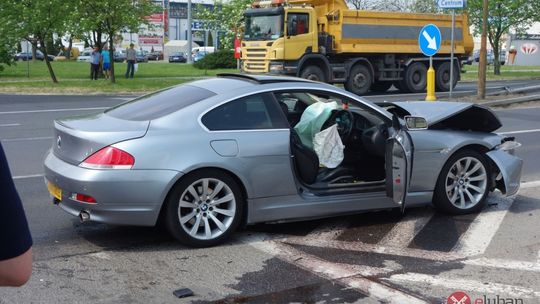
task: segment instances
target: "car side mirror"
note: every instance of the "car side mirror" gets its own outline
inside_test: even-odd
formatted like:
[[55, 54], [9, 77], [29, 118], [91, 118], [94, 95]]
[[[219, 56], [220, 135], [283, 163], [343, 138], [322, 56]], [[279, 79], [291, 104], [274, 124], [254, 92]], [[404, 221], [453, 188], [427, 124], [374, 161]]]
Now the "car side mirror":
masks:
[[405, 121], [405, 124], [408, 130], [424, 130], [428, 128], [427, 120], [423, 117], [413, 116], [406, 116], [404, 117]]

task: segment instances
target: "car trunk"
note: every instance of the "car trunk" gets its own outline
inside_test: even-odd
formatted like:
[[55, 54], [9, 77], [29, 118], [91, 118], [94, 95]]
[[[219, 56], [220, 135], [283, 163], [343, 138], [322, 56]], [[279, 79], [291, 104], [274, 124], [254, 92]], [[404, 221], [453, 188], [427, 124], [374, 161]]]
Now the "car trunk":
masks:
[[53, 151], [57, 157], [71, 164], [77, 165], [89, 156], [101, 149], [107, 146], [126, 140], [142, 137], [145, 135], [149, 125], [149, 121], [132, 121], [119, 119], [103, 113], [94, 115], [74, 117], [66, 119], [55, 120]]

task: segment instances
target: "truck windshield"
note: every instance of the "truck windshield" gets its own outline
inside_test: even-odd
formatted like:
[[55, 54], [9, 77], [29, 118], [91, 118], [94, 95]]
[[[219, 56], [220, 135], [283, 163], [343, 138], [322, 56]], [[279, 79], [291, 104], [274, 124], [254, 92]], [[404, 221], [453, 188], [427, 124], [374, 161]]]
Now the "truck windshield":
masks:
[[281, 14], [279, 15], [247, 15], [245, 21], [245, 27], [244, 40], [274, 40], [278, 38], [283, 36], [283, 15]]

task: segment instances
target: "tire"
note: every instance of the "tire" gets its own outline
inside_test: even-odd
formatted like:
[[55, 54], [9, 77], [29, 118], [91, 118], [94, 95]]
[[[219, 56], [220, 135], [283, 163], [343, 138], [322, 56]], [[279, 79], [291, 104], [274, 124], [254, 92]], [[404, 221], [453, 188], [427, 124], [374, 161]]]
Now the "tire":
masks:
[[[240, 224], [243, 215], [244, 201], [239, 186], [233, 178], [227, 174], [218, 170], [204, 169], [185, 176], [180, 182], [175, 185], [168, 197], [165, 208], [165, 224], [170, 234], [184, 245], [195, 247], [207, 247], [216, 245], [228, 239]], [[206, 200], [201, 201], [202, 195], [206, 195]], [[213, 194], [215, 189], [219, 189], [214, 197]], [[202, 191], [206, 186], [206, 194]]]
[[[444, 92], [449, 91], [450, 87], [449, 85], [450, 83], [450, 62], [444, 62], [437, 67], [436, 66], [435, 76], [435, 80], [436, 90], [442, 92]], [[459, 70], [455, 66], [454, 71], [453, 88], [456, 86], [458, 77]]]
[[406, 68], [404, 74], [404, 78], [401, 82], [401, 87], [407, 92], [414, 93], [418, 93], [425, 92], [427, 83], [427, 67], [421, 62], [414, 62]]
[[348, 78], [344, 85], [346, 90], [360, 96], [366, 94], [370, 88], [372, 84], [373, 77], [369, 68], [362, 64], [358, 64], [352, 67]]
[[314, 81], [325, 82], [325, 77], [323, 72], [322, 69], [317, 66], [313, 65], [310, 65], [305, 68], [301, 71], [300, 77], [306, 79]]
[[490, 188], [491, 173], [489, 165], [484, 155], [474, 150], [461, 150], [454, 154], [450, 158], [443, 167], [438, 178], [433, 197], [433, 203], [437, 209], [450, 214], [466, 214], [478, 212], [484, 207]]
[[387, 91], [392, 86], [392, 82], [386, 81], [375, 81], [371, 86], [370, 90], [374, 92], [381, 93], [383, 93]]

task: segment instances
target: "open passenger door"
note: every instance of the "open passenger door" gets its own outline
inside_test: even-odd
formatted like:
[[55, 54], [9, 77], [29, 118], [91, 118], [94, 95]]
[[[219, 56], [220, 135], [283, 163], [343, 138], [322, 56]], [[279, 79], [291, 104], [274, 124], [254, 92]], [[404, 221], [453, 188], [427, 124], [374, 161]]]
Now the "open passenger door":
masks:
[[402, 212], [404, 211], [406, 194], [409, 186], [411, 173], [413, 147], [411, 139], [409, 135], [401, 126], [395, 115], [393, 121], [393, 125], [396, 132], [393, 136], [388, 139], [386, 145], [385, 163], [386, 165], [386, 188], [387, 196], [393, 199], [393, 201], [401, 207]]

